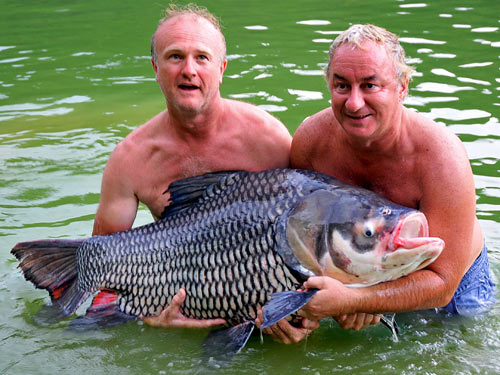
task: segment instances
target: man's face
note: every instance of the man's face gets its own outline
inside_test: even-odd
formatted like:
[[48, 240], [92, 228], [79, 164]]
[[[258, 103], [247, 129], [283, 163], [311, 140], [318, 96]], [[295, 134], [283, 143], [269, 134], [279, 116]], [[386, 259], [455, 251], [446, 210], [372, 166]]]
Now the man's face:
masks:
[[153, 65], [156, 75], [156, 79], [166, 99], [169, 110], [192, 115], [198, 114], [210, 105], [213, 99], [219, 96], [219, 88], [226, 65], [226, 61], [222, 61], [223, 42], [220, 34], [211, 23], [202, 18], [189, 15], [171, 18], [159, 27], [155, 35], [155, 47], [158, 58], [156, 64], [153, 60]]
[[397, 80], [393, 61], [384, 46], [371, 41], [367, 41], [362, 44], [362, 49], [349, 44], [343, 44], [336, 49], [332, 60], [329, 82], [332, 99], [332, 106], [335, 116], [345, 131], [351, 136], [368, 140], [373, 139], [384, 134], [393, 127], [400, 118], [403, 99], [407, 89], [407, 83], [401, 85]]

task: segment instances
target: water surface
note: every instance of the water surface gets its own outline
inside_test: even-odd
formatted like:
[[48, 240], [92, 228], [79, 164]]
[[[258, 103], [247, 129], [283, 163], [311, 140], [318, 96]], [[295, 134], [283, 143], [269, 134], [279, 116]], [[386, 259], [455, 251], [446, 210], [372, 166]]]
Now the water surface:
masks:
[[[134, 323], [98, 332], [80, 333], [66, 331], [68, 320], [50, 326], [35, 322], [34, 315], [48, 299], [46, 294], [24, 281], [9, 251], [16, 242], [44, 238], [78, 238], [90, 235], [97, 205], [103, 168], [113, 148], [128, 133], [164, 108], [164, 100], [154, 78], [149, 59], [149, 42], [164, 4], [156, 1], [0, 1], [0, 374], [73, 374], [79, 370], [92, 374], [186, 374], [207, 372], [201, 361], [201, 343], [207, 331], [161, 330]], [[475, 176], [478, 216], [485, 232], [492, 268], [497, 279], [500, 274], [500, 120], [500, 2], [483, 0], [417, 2], [389, 0], [305, 1], [199, 1], [222, 19], [227, 42], [229, 62], [221, 89], [223, 96], [248, 101], [274, 114], [293, 132], [306, 117], [330, 105], [328, 91], [322, 75], [330, 42], [351, 23], [375, 23], [400, 35], [410, 61], [417, 69], [406, 104], [455, 132], [465, 144]], [[394, 374], [500, 374], [500, 309], [497, 304], [488, 314], [470, 319], [445, 317], [429, 312], [398, 314], [402, 335], [396, 344], [385, 327], [371, 327], [359, 332], [344, 331], [328, 320], [305, 342], [287, 346], [253, 337], [240, 355], [229, 365], [212, 371], [219, 373], [264, 374], [278, 373], [301, 374], [353, 373]], [[148, 211], [142, 206], [135, 225], [152, 221]]]

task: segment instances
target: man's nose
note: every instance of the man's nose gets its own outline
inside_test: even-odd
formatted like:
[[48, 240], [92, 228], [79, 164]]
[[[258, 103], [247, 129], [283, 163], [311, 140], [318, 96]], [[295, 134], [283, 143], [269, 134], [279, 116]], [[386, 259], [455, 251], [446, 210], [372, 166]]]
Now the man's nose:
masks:
[[350, 92], [348, 97], [345, 103], [346, 108], [351, 112], [355, 112], [362, 108], [365, 104], [363, 94], [359, 88], [355, 87], [353, 87]]
[[193, 58], [189, 56], [185, 58], [184, 61], [182, 72], [185, 75], [189, 77], [192, 77], [196, 75], [196, 64]]

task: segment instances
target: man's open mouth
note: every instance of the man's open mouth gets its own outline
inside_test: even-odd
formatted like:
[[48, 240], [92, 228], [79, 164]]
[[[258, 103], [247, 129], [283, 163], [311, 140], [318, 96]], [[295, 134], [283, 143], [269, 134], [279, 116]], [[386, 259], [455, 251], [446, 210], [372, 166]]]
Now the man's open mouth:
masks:
[[191, 91], [199, 89], [198, 86], [192, 85], [190, 85], [182, 84], [178, 86], [180, 89], [185, 90]]

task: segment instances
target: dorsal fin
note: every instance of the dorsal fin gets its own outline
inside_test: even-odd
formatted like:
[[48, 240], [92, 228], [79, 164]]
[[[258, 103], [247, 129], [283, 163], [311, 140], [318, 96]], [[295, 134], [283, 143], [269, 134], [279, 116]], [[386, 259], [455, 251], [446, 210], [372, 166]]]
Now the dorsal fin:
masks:
[[222, 179], [229, 175], [237, 173], [246, 173], [243, 171], [221, 171], [219, 172], [213, 172], [172, 182], [164, 193], [170, 192], [170, 199], [171, 203], [165, 207], [161, 217], [164, 218], [170, 216], [183, 210], [195, 203], [207, 190], [211, 185], [219, 184]]

